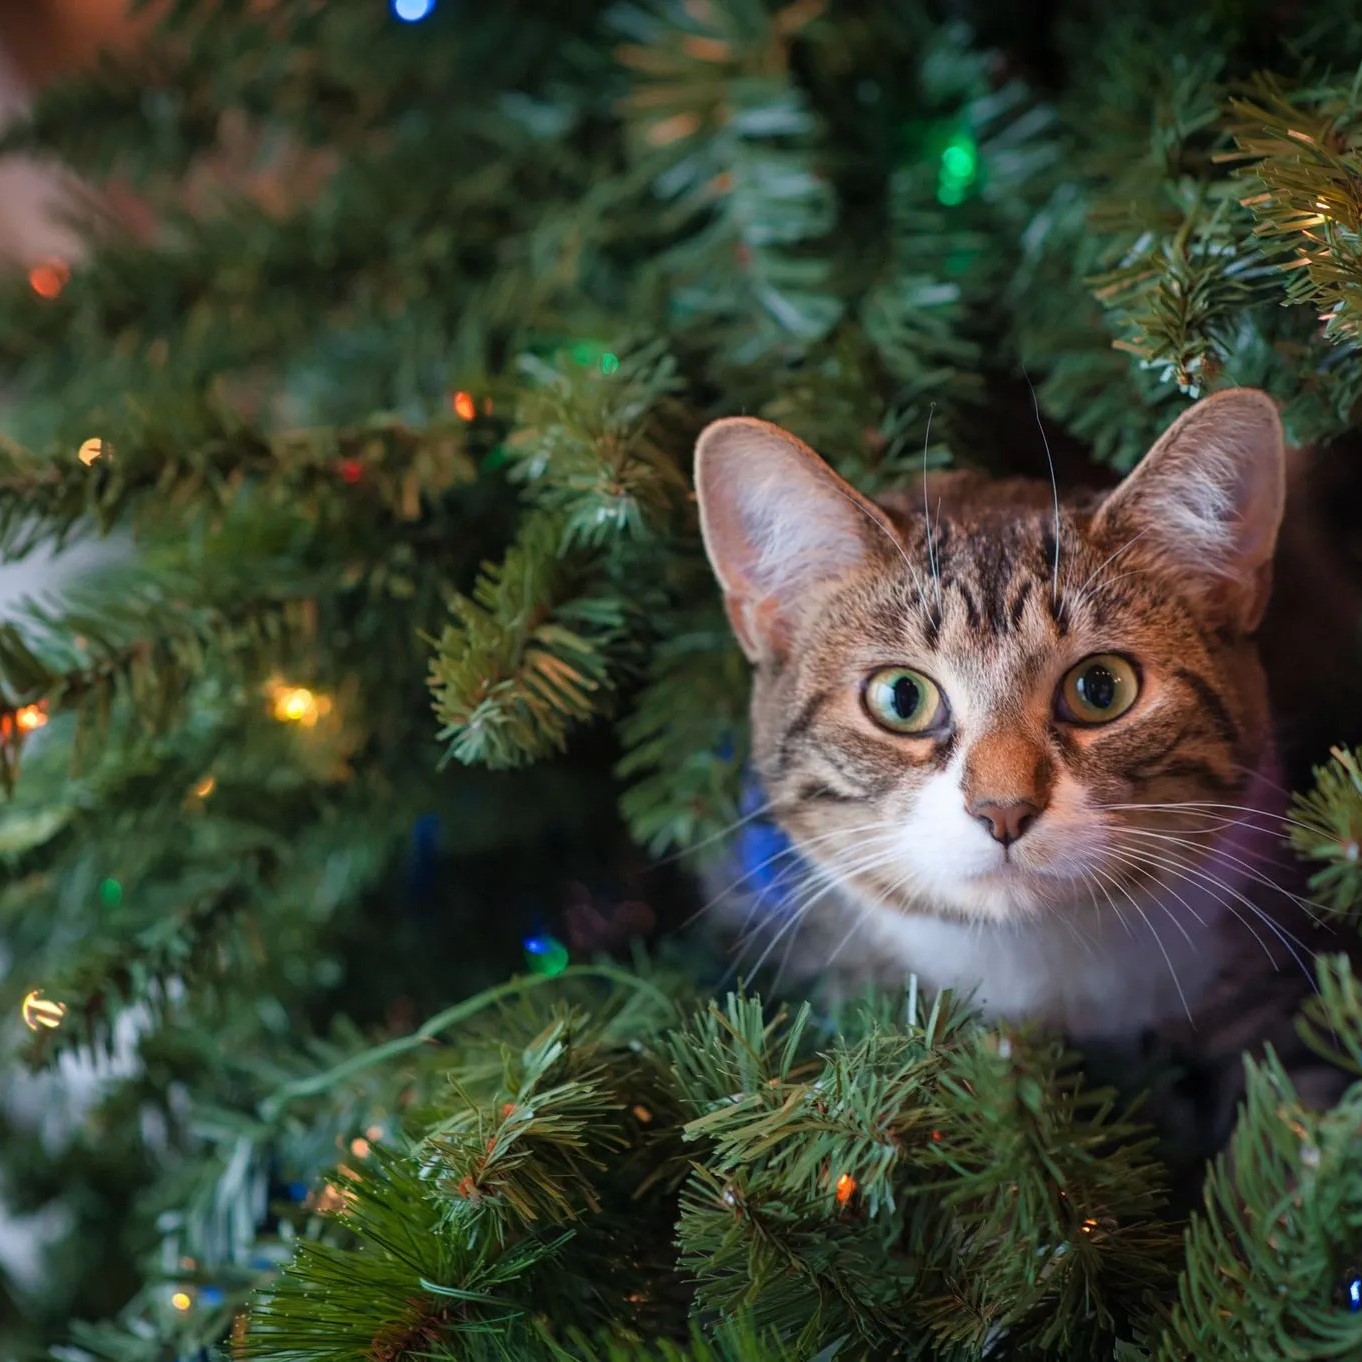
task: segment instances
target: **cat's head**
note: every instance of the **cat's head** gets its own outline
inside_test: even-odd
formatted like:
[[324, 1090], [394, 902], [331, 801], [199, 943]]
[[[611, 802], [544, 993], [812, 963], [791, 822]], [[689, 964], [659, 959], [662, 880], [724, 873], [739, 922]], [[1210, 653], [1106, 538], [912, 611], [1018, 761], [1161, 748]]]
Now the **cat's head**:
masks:
[[[757, 419], [715, 421], [699, 438], [696, 476], [705, 541], [738, 641], [754, 667], [752, 709], [754, 760], [775, 815], [805, 856], [889, 909], [1006, 922], [1064, 904], [1101, 903], [1100, 894], [1157, 873], [1156, 858], [1195, 865], [1214, 806], [1230, 812], [1270, 748], [1266, 685], [1251, 638], [1266, 606], [1284, 497], [1284, 437], [1274, 404], [1260, 392], [1235, 389], [1192, 405], [1114, 491], [1056, 504], [1048, 481], [993, 481], [969, 472], [938, 473], [897, 499], [872, 504], [791, 434]], [[1155, 841], [1180, 828], [1187, 845]]]

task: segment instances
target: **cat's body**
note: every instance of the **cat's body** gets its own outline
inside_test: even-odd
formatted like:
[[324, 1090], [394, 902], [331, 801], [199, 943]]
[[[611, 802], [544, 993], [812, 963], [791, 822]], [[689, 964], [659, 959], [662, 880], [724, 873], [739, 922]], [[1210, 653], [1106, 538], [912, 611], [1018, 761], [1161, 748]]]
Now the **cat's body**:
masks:
[[719, 421], [701, 439], [697, 475], [707, 543], [738, 638], [754, 665], [753, 761], [773, 818], [790, 841], [780, 901], [733, 890], [758, 957], [850, 986], [919, 980], [972, 993], [985, 1014], [1042, 1021], [1082, 1038], [1124, 1039], [1190, 1027], [1204, 1010], [1251, 1003], [1257, 978], [1308, 989], [1305, 915], [1282, 882], [1283, 805], [1266, 686], [1254, 639], [1267, 602], [1286, 479], [1280, 423], [1268, 398], [1240, 390], [1195, 405], [1116, 491], [1056, 501], [1050, 484], [951, 472], [877, 506], [860, 497], [794, 438], [759, 421]]

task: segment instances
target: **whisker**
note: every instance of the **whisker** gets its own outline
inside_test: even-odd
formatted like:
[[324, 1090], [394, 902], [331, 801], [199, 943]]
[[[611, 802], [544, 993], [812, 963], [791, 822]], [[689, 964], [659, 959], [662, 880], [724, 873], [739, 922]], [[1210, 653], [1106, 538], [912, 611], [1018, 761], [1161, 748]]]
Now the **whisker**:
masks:
[[[1163, 910], [1179, 931], [1189, 946], [1196, 952], [1197, 944], [1192, 937], [1183, 923], [1172, 910], [1155, 895], [1152, 901]], [[1199, 924], [1205, 926], [1205, 919], [1182, 900], [1179, 899]]]
[[823, 865], [816, 862], [808, 862], [803, 877], [779, 900], [775, 910], [785, 917], [795, 910], [791, 907], [805, 891], [827, 882], [842, 883], [852, 874], [858, 873], [862, 867], [856, 858], [872, 847], [878, 857], [881, 847], [891, 845], [892, 831], [884, 830], [878, 834], [863, 838], [831, 858], [829, 864]]
[[1134, 849], [1127, 847], [1122, 854], [1143, 859], [1149, 864], [1161, 865], [1191, 882], [1193, 877], [1229, 894], [1250, 909], [1286, 945], [1289, 941], [1308, 953], [1313, 954], [1310, 945], [1291, 932], [1259, 905], [1254, 903], [1230, 884], [1197, 866], [1175, 852], [1156, 853], [1145, 849]]
[[[869, 917], [874, 905], [868, 902], [859, 906], [859, 911], [855, 914], [851, 925], [837, 946], [828, 957], [827, 962], [830, 966], [850, 942], [852, 938]], [[905, 880], [903, 876], [895, 882], [894, 889]]]
[[1220, 848], [1203, 846], [1191, 840], [1148, 829], [1123, 827], [1113, 829], [1117, 834], [1143, 837], [1150, 840], [1183, 847], [1238, 866], [1256, 882], [1279, 893], [1302, 908], [1310, 919], [1317, 925], [1323, 925], [1323, 920], [1316, 911], [1320, 906], [1289, 891], [1265, 875], [1250, 863]]
[[814, 892], [805, 895], [803, 901], [792, 911], [784, 913], [786, 920], [771, 938], [751, 968], [752, 974], [758, 972], [773, 949], [787, 934], [795, 929], [809, 912], [830, 893], [841, 886], [852, 876], [894, 861], [898, 855], [894, 849], [886, 853], [878, 853], [853, 865], [819, 868], [822, 883], [816, 883], [813, 887]]
[[1095, 587], [1094, 591], [1105, 588], [1133, 576], [1147, 574], [1156, 571], [1152, 566], [1142, 566], [1128, 569], [1117, 574], [1105, 578]]
[[769, 798], [766, 802], [700, 841], [682, 848], [652, 863], [656, 867], [668, 866], [722, 839], [749, 823], [776, 809], [776, 801]]
[[[1133, 933], [1127, 920], [1111, 896], [1110, 892], [1102, 881], [1094, 878], [1094, 881], [1104, 894], [1122, 926], [1129, 936], [1133, 939]], [[1096, 877], [1101, 872], [1094, 866], [1090, 871], [1079, 871], [1086, 883], [1090, 876]], [[1094, 894], [1093, 899], [1094, 908], [1098, 907]]]
[[1268, 828], [1258, 828], [1251, 824], [1235, 822], [1235, 825], [1248, 827], [1262, 832], [1280, 832], [1281, 825], [1294, 826], [1306, 831], [1315, 831], [1309, 825], [1288, 816], [1248, 806], [1210, 801], [1189, 801], [1185, 802], [1104, 804], [1093, 806], [1102, 811], [1159, 810], [1183, 811], [1222, 810], [1253, 814], [1272, 821], [1275, 826]]
[[[1176, 899], [1194, 919], [1204, 926], [1206, 921], [1179, 892], [1174, 886], [1158, 878], [1156, 874], [1136, 860], [1130, 859], [1115, 853], [1125, 864], [1135, 867], [1137, 873], [1145, 875], [1151, 885], [1161, 892], [1166, 891]], [[1271, 950], [1250, 921], [1244, 918], [1233, 905], [1217, 900], [1233, 914], [1249, 932], [1264, 951], [1270, 961], [1274, 962]]]
[[[911, 574], [917, 589], [924, 616], [929, 616], [931, 611], [918, 567], [912, 560], [903, 544], [886, 527], [880, 520], [870, 513], [862, 503], [834, 484], [831, 489], [854, 507], [888, 539], [900, 556]], [[928, 530], [928, 542], [929, 564], [931, 560], [930, 524]], [[939, 584], [938, 582], [938, 609], [940, 609]]]
[[926, 526], [927, 545], [930, 573], [935, 585], [938, 613], [943, 611], [942, 591], [939, 566], [934, 545], [932, 526], [931, 511], [928, 498], [928, 452], [931, 424], [936, 403], [930, 403], [924, 438], [922, 465], [922, 476], [924, 511]]
[[1165, 961], [1189, 1024], [1195, 1031], [1196, 1023], [1170, 955], [1148, 916], [1133, 895], [1126, 892], [1126, 896], [1149, 930]]
[[1150, 531], [1148, 527], [1134, 535], [1124, 544], [1105, 559], [1094, 569], [1080, 586], [1078, 590], [1081, 595], [1104, 568], [1127, 551], [1141, 538]]
[[[851, 925], [841, 941], [828, 958], [828, 965], [833, 962], [855, 934], [870, 916], [874, 906], [871, 902], [867, 902], [861, 905]], [[914, 877], [914, 872], [910, 866], [904, 870], [888, 887], [880, 897], [882, 902], [887, 904], [901, 888], [906, 887]]]
[[[1118, 821], [1107, 822], [1106, 826], [1115, 832], [1130, 832], [1165, 837], [1175, 836], [1188, 839], [1188, 845], [1208, 851], [1218, 848], [1217, 836], [1231, 829], [1238, 828], [1271, 840], [1274, 847], [1281, 845], [1279, 830], [1220, 815], [1206, 815], [1215, 821], [1206, 826], [1190, 827], [1183, 825], [1172, 827], [1150, 827]], [[1238, 844], [1238, 849], [1255, 860], [1273, 865], [1287, 873], [1300, 865], [1296, 860], [1280, 857], [1261, 844]]]
[[1036, 390], [1024, 366], [1023, 372], [1032, 396], [1034, 413], [1045, 451], [1052, 487], [1054, 502], [1054, 537], [1055, 543], [1052, 579], [1052, 603], [1057, 609], [1059, 601], [1059, 578], [1061, 523], [1060, 503], [1054, 461], [1042, 420]]
[[1130, 569], [1101, 579], [1083, 591], [1074, 604], [1074, 608], [1087, 604], [1102, 591], [1123, 579], [1133, 576], [1154, 572], [1154, 568], [1145, 566]]
[[682, 927], [689, 927], [702, 916], [717, 906], [747, 880], [785, 858], [797, 858], [805, 848], [839, 837], [850, 837], [862, 832], [874, 831], [883, 828], [883, 820], [877, 820], [848, 829], [839, 829], [813, 837], [802, 839], [797, 845], [792, 839], [790, 844], [754, 866], [745, 868], [743, 872], [715, 894], [712, 898], [683, 921]]
[[1233, 768], [1240, 771], [1247, 775], [1261, 780], [1275, 791], [1290, 799], [1294, 797], [1295, 791], [1271, 779], [1266, 773], [1259, 769], [1232, 762], [1228, 764]]
[[1076, 597], [1072, 600], [1070, 608], [1075, 609], [1085, 606], [1098, 593], [1124, 576], [1154, 570], [1148, 567], [1132, 569], [1127, 573], [1094, 581], [1106, 566], [1127, 549], [1147, 531], [1141, 531], [1094, 570], [1079, 588]]
[[1194, 867], [1144, 851], [1126, 851], [1111, 853], [1121, 858], [1159, 867], [1192, 884], [1195, 879], [1212, 886], [1211, 895], [1247, 926], [1244, 920], [1216, 891], [1221, 890], [1229, 894], [1248, 909], [1284, 946], [1307, 979], [1313, 983], [1313, 977], [1295, 947], [1311, 953], [1308, 945], [1281, 926], [1257, 905], [1224, 882]]

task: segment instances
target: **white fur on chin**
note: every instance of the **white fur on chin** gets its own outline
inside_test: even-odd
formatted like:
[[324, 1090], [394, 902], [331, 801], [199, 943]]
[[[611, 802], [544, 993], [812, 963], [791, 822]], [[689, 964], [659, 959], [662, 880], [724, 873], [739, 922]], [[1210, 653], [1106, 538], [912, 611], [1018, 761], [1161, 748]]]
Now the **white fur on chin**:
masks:
[[[1005, 882], [986, 878], [973, 889], [959, 879], [948, 897], [952, 917], [928, 912], [907, 915], [846, 886], [849, 911], [858, 914], [859, 949], [889, 953], [925, 985], [971, 994], [985, 1016], [1036, 1020], [1084, 1039], [1127, 1036], [1192, 1013], [1226, 961], [1234, 915], [1253, 916], [1233, 895], [1249, 898], [1254, 878], [1235, 860], [1252, 865], [1255, 841], [1275, 841], [1270, 831], [1279, 800], [1270, 778], [1260, 773], [1245, 793], [1243, 806], [1261, 811], [1256, 832], [1243, 828], [1241, 814], [1207, 845], [1221, 855], [1199, 864], [1218, 884], [1178, 879], [1171, 890], [1135, 892], [1134, 904], [1112, 890], [1118, 913], [1100, 890], [1076, 879], [1073, 901], [1042, 903], [1038, 893], [1028, 911], [1005, 901]], [[943, 857], [940, 840], [923, 845], [922, 865], [947, 863], [958, 876], [962, 863], [958, 856]], [[1001, 851], [981, 832], [971, 860], [997, 862]], [[1254, 923], [1256, 931], [1270, 945], [1275, 944], [1270, 928]], [[932, 824], [932, 804], [922, 810]]]

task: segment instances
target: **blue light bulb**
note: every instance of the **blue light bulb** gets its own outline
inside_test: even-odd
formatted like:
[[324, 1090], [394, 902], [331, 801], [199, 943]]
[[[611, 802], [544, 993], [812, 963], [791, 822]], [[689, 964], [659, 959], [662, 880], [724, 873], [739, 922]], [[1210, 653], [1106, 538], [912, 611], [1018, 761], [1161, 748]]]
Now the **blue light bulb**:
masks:
[[392, 8], [396, 17], [403, 22], [412, 23], [418, 22], [426, 18], [432, 13], [435, 6], [435, 0], [392, 0]]

